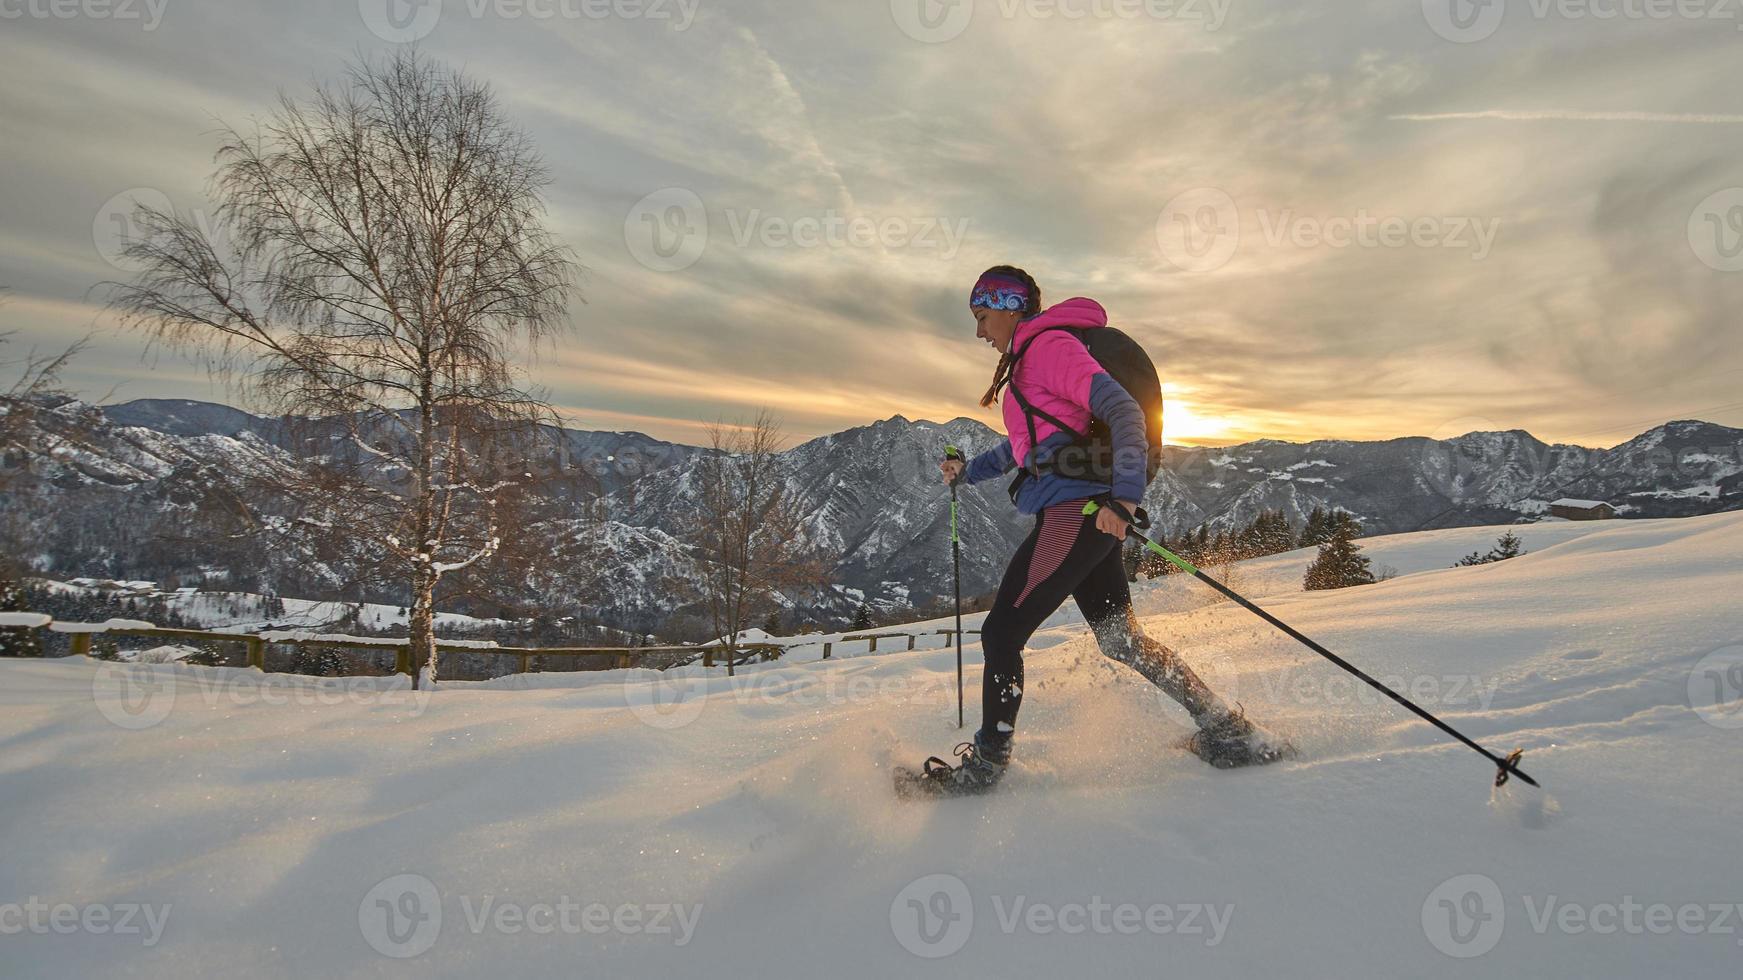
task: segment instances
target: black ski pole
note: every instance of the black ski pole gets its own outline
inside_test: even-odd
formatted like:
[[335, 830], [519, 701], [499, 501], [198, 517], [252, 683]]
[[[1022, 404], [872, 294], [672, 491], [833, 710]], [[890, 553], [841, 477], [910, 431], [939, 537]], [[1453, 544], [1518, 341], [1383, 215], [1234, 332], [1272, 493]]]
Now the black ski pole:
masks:
[[[1414, 703], [1205, 573], [1190, 562], [1171, 552], [1142, 533], [1135, 527], [1128, 527], [1128, 533], [1134, 535], [1149, 548], [1178, 568], [1202, 581], [1347, 672], [1351, 674], [1496, 764], [1498, 768], [1495, 784], [1498, 788], [1507, 782], [1510, 774], [1535, 787], [1540, 786], [1534, 779], [1517, 767], [1524, 750], [1516, 749], [1505, 758], [1494, 754]], [[1135, 524], [1134, 518], [1118, 501], [1106, 505], [1129, 524]], [[1094, 515], [1103, 505], [1092, 500], [1084, 509], [1084, 516]]]
[[[957, 478], [953, 478], [950, 483], [951, 495], [951, 535], [953, 554], [953, 571], [955, 595], [955, 630], [956, 664], [959, 710], [959, 730], [965, 727], [964, 710], [962, 642], [963, 637], [960, 578], [960, 541], [958, 523], [958, 511]], [[946, 446], [946, 459], [966, 463], [964, 456], [956, 446]]]

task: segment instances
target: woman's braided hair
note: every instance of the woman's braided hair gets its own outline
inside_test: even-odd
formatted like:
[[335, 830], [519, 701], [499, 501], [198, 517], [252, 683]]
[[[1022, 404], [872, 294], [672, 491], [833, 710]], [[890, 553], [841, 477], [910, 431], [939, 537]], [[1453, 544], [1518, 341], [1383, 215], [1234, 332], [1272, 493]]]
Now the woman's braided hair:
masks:
[[[1017, 279], [1023, 282], [1028, 290], [1028, 302], [1022, 313], [1022, 319], [1029, 319], [1041, 311], [1041, 290], [1032, 277], [1022, 269], [1007, 264], [989, 268], [983, 275], [995, 274]], [[1001, 391], [1010, 381], [1016, 353], [1014, 349], [1002, 355], [995, 371], [993, 382], [980, 401], [981, 407], [989, 407], [997, 401]]]

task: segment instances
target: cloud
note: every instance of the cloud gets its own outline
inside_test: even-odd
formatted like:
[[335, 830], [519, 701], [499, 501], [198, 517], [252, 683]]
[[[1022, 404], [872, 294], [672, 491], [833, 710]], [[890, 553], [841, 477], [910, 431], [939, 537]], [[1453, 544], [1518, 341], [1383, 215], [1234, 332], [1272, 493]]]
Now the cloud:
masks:
[[[591, 270], [571, 335], [532, 361], [532, 379], [581, 418], [693, 441], [697, 423], [774, 405], [797, 437], [889, 416], [998, 419], [975, 404], [996, 358], [975, 340], [962, 297], [983, 267], [1011, 261], [1035, 273], [1050, 299], [1094, 295], [1151, 351], [1196, 417], [1218, 417], [1232, 437], [1373, 437], [1427, 432], [1469, 415], [1571, 441], [1650, 418], [1732, 403], [1743, 352], [1730, 338], [1743, 278], [1702, 265], [1688, 242], [1691, 212], [1708, 196], [1743, 183], [1743, 135], [1714, 94], [1731, 90], [1735, 35], [1687, 24], [1563, 25], [1520, 21], [1483, 45], [1445, 45], [1411, 5], [1242, 2], [1216, 31], [1175, 19], [1026, 16], [1028, 8], [981, 4], [961, 38], [925, 45], [901, 34], [884, 3], [795, 6], [749, 0], [704, 6], [686, 31], [653, 20], [472, 17], [453, 4], [424, 48], [492, 83], [552, 169], [552, 226]], [[147, 37], [89, 21], [15, 20], [0, 38], [0, 95], [9, 186], [0, 210], [0, 268], [14, 291], [0, 322], [39, 343], [81, 334], [99, 319], [89, 287], [114, 275], [92, 244], [95, 209], [126, 188], [159, 188], [182, 209], [202, 210], [217, 118], [240, 124], [378, 47], [351, 3], [257, 5], [185, 0]], [[1199, 275], [1172, 267], [1157, 244], [1157, 221], [1167, 201], [1192, 188], [1219, 188], [1237, 201], [1242, 239], [1227, 266]], [[1490, 256], [1445, 248], [1305, 245], [1265, 233], [1285, 220], [1315, 227], [1360, 218], [1492, 221], [1499, 230]], [[696, 264], [669, 274], [639, 264], [624, 237], [635, 202], [666, 187], [688, 188], [705, 203], [710, 237]], [[967, 235], [955, 250], [885, 241], [803, 247], [734, 229], [830, 217], [962, 223]], [[105, 333], [71, 379], [96, 395], [130, 375], [123, 396], [182, 394], [199, 366], [179, 359], [142, 370], [138, 336]], [[1600, 93], [1604, 110], [1495, 108], [1585, 105]], [[1734, 406], [1714, 419], [1743, 424]]]
[[1743, 123], [1743, 115], [1673, 113], [1653, 112], [1548, 110], [1543, 111], [1483, 110], [1483, 111], [1422, 114], [1398, 114], [1387, 117], [1394, 120], [1423, 122], [1464, 120], [1557, 121], [1638, 122], [1685, 124], [1730, 125]]

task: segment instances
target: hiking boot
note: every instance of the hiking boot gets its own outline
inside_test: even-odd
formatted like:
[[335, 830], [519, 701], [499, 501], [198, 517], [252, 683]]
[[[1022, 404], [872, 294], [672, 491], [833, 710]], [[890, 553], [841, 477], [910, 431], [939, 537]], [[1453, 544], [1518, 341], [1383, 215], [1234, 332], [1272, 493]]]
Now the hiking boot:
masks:
[[1243, 710], [1237, 707], [1235, 711], [1226, 713], [1204, 725], [1186, 741], [1185, 747], [1206, 762], [1219, 769], [1228, 769], [1267, 764], [1294, 757], [1298, 754], [1294, 746], [1285, 739], [1266, 732], [1246, 719]]
[[992, 790], [1002, 778], [1009, 763], [1010, 742], [987, 744], [978, 733], [975, 741], [958, 745], [954, 751], [960, 761], [956, 767], [937, 757], [929, 758], [919, 772], [903, 767], [894, 770], [897, 794], [905, 798], [966, 796], [983, 794]]

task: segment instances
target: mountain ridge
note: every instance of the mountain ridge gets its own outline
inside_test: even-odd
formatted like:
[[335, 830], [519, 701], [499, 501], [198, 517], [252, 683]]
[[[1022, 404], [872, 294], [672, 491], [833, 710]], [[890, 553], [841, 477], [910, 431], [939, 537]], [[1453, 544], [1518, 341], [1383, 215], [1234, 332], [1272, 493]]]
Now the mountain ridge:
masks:
[[[1473, 432], [1442, 441], [1416, 435], [1378, 441], [1321, 440], [1299, 443], [1270, 439], [1219, 447], [1165, 447], [1163, 467], [1143, 502], [1165, 534], [1174, 535], [1204, 525], [1214, 530], [1239, 530], [1264, 510], [1281, 511], [1299, 527], [1314, 506], [1349, 510], [1374, 534], [1541, 519], [1559, 496], [1607, 500], [1626, 517], [1684, 516], [1743, 508], [1743, 430], [1692, 419], [1655, 426], [1608, 450], [1546, 443], [1524, 430]], [[80, 450], [43, 458], [7, 511], [24, 533], [32, 567], [42, 574], [133, 579], [163, 577], [171, 569], [219, 568], [266, 577], [261, 586], [318, 599], [345, 586], [345, 572], [292, 554], [252, 559], [201, 538], [192, 524], [200, 509], [222, 498], [236, 474], [298, 463], [276, 431], [281, 421], [215, 403], [170, 399], [143, 399], [102, 408], [97, 426]], [[789, 491], [802, 507], [806, 536], [837, 558], [832, 573], [838, 587], [818, 612], [834, 616], [864, 601], [887, 609], [936, 601], [951, 594], [948, 495], [941, 491], [936, 463], [948, 443], [972, 455], [997, 445], [1004, 438], [977, 419], [911, 420], [899, 415], [799, 442], [782, 452]], [[604, 537], [620, 561], [570, 590], [607, 623], [646, 630], [682, 607], [651, 586], [697, 574], [683, 543], [698, 505], [690, 469], [707, 450], [631, 432], [556, 429], [567, 463], [592, 473], [591, 489], [566, 491], [606, 504]], [[1000, 479], [960, 489], [964, 593], [977, 595], [995, 587], [1014, 548], [1033, 524], [1010, 506]], [[85, 406], [70, 401], [43, 415], [42, 425], [68, 424]]]

